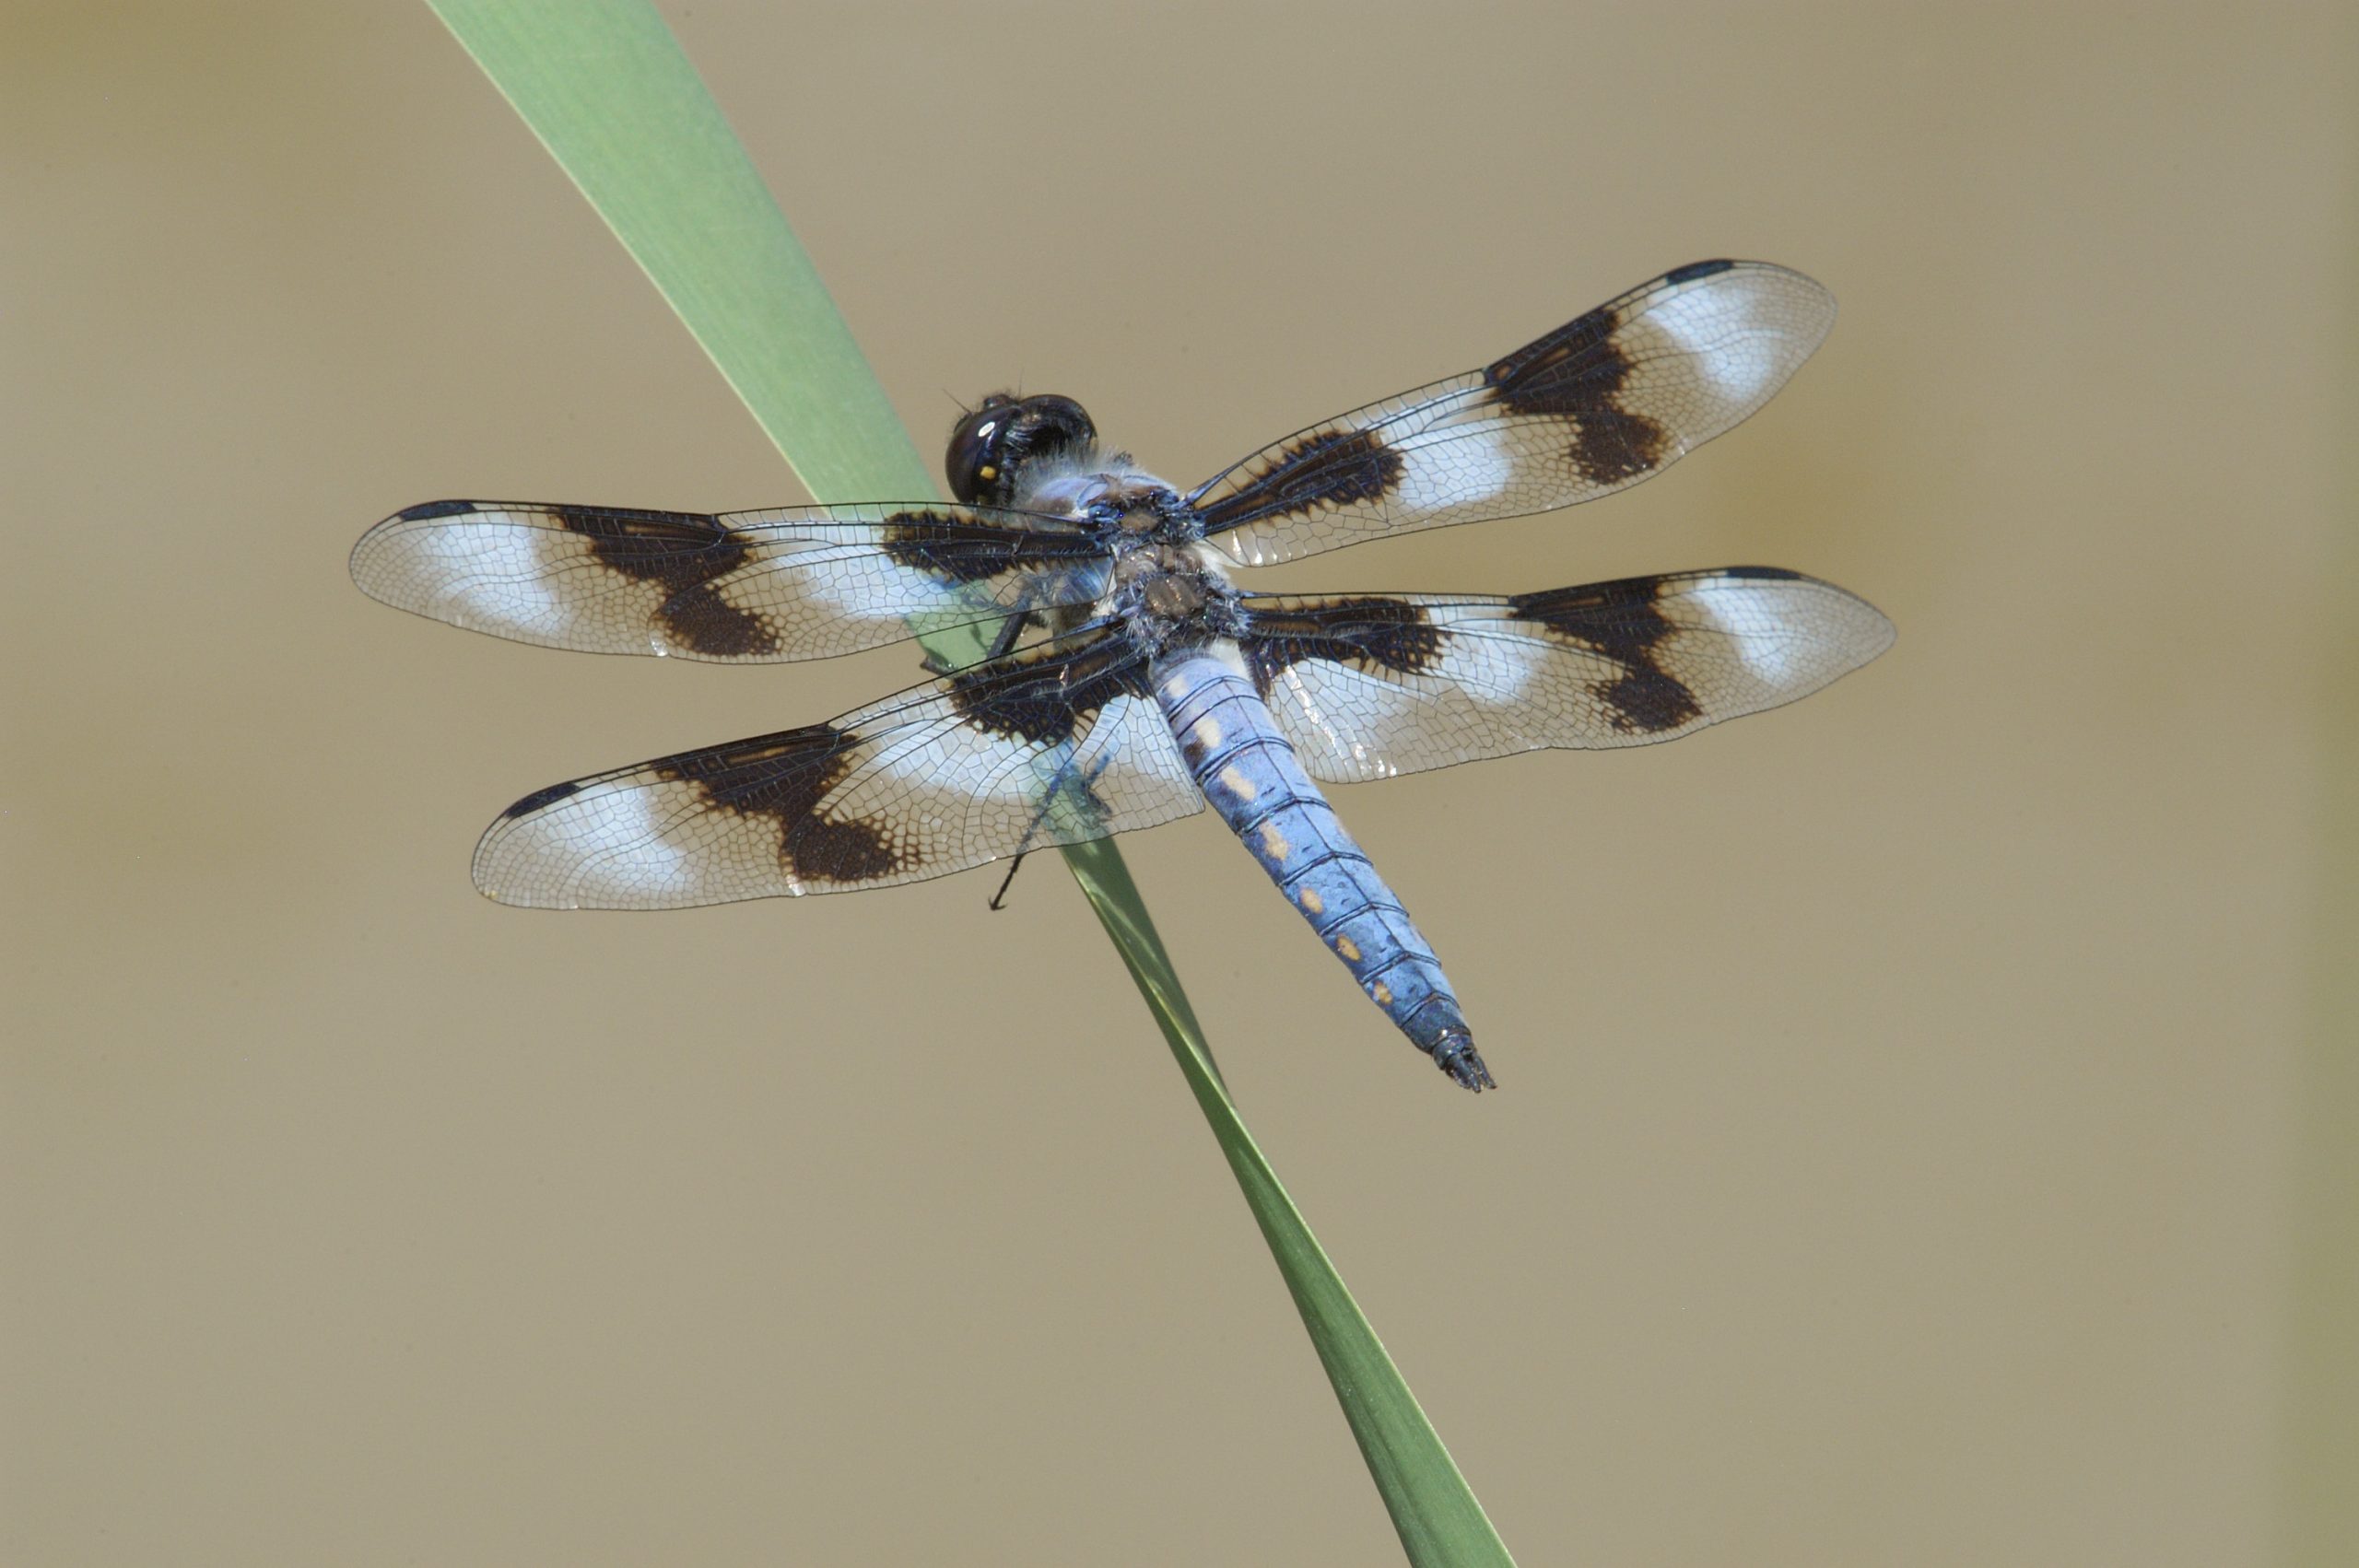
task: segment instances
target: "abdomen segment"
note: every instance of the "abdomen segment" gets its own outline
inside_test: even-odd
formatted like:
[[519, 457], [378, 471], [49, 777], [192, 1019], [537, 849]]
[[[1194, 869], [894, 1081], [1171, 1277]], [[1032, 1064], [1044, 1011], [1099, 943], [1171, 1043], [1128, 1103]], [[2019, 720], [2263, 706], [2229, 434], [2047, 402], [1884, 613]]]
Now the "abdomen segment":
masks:
[[1236, 664], [1206, 649], [1191, 649], [1166, 656], [1153, 667], [1155, 693], [1199, 787], [1290, 902], [1351, 971], [1366, 993], [1447, 1073], [1470, 1091], [1496, 1086], [1476, 1051], [1459, 1004], [1430, 946], [1305, 772], [1250, 681]]

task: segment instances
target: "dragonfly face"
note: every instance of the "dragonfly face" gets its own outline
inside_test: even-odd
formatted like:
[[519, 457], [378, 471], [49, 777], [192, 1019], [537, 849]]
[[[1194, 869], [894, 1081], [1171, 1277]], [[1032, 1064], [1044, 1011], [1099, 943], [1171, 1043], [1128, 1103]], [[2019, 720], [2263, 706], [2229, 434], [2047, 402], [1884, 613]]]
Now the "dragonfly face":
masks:
[[1227, 572], [1422, 529], [1564, 508], [1637, 483], [1750, 415], [1781, 386], [1832, 327], [1832, 297], [1802, 275], [1763, 263], [1711, 261], [1670, 272], [1485, 365], [1284, 438], [1183, 494], [1100, 446], [1090, 416], [1069, 397], [992, 395], [957, 424], [945, 462], [956, 505], [925, 500], [717, 514], [457, 500], [411, 508], [370, 530], [352, 556], [355, 580], [381, 601], [458, 625], [547, 646], [742, 663], [830, 656], [957, 626], [990, 629], [990, 655], [835, 720], [667, 756], [534, 792], [502, 813], [476, 848], [475, 883], [496, 900], [535, 907], [651, 908], [892, 885], [1215, 809], [1367, 995], [1452, 1080], [1473, 1090], [1494, 1084], [1435, 952], [1328, 805], [1320, 789], [1540, 748], [1649, 744], [1803, 696], [1878, 656], [1894, 636], [1881, 614], [1839, 588], [1780, 568], [1736, 566], [1512, 594], [1260, 594], [1232, 587]]
[[1096, 457], [1096, 427], [1080, 404], [1071, 399], [1048, 393], [1019, 399], [1005, 393], [993, 393], [960, 420], [953, 431], [945, 459], [945, 473], [954, 497], [965, 502], [1005, 507], [1024, 493], [1026, 473], [1053, 462], [1070, 471], [1086, 465]]

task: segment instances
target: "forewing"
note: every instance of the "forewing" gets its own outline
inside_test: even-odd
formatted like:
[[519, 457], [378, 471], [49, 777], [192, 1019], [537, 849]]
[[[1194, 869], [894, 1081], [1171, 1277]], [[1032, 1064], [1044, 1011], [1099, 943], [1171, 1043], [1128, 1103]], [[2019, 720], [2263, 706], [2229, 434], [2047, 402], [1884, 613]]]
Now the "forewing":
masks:
[[351, 574], [366, 593], [401, 609], [518, 641], [598, 652], [655, 654], [725, 662], [762, 662], [833, 656], [952, 626], [1000, 620], [1015, 612], [1092, 602], [1104, 591], [1108, 565], [1094, 539], [1069, 522], [1038, 514], [951, 505], [802, 508], [715, 515], [527, 503], [443, 501], [408, 509], [370, 529], [352, 553]]
[[1834, 585], [1773, 568], [1739, 568], [1639, 578], [1514, 596], [1246, 596], [1249, 634], [1241, 642], [1258, 686], [1309, 773], [1325, 781], [1362, 781], [1538, 748], [1604, 748], [1652, 743], [1800, 698], [1872, 660], [1892, 643], [1892, 625], [1871, 605]]
[[1089, 628], [919, 687], [826, 723], [662, 758], [542, 790], [513, 804], [483, 837], [473, 864], [477, 887], [501, 903], [543, 907], [663, 908], [774, 895], [840, 892], [925, 879], [1029, 849], [1149, 826], [1200, 810], [1203, 803], [1145, 683], [1145, 661], [1121, 635]]
[[1239, 563], [1260, 566], [1414, 530], [1528, 514], [1585, 501], [1639, 482], [1751, 415], [1772, 396], [1825, 336], [1836, 316], [1833, 296], [1807, 275], [1765, 263], [1710, 261], [1682, 267], [1587, 313], [1493, 364], [1354, 412], [1272, 446], [1208, 482], [1191, 496], [1207, 532]]

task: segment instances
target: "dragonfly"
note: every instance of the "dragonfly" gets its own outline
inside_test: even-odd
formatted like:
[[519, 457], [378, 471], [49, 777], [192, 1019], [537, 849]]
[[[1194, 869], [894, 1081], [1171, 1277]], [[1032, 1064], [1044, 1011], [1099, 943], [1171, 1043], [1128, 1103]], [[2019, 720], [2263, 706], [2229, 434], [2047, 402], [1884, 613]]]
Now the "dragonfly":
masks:
[[935, 678], [833, 720], [673, 755], [537, 790], [500, 813], [474, 852], [475, 886], [503, 905], [647, 909], [886, 887], [1215, 810], [1374, 1004], [1452, 1081], [1473, 1092], [1496, 1087], [1434, 949], [1325, 799], [1320, 789], [1544, 748], [1614, 748], [1661, 742], [1799, 698], [1875, 659], [1895, 638], [1886, 617], [1845, 590], [1790, 570], [1750, 566], [1678, 572], [1519, 593], [1260, 593], [1235, 587], [1231, 573], [1421, 530], [1543, 512], [1627, 488], [1743, 421], [1784, 385], [1833, 326], [1833, 296], [1805, 275], [1768, 263], [1714, 259], [1676, 268], [1482, 366], [1286, 436], [1183, 492], [1103, 445], [1083, 405], [1062, 395], [993, 393], [957, 420], [945, 459], [953, 504], [928, 500], [712, 513], [450, 499], [407, 508], [370, 529], [350, 557], [356, 583], [377, 601], [453, 625], [544, 647], [744, 664], [827, 657], [964, 627], [977, 657], [932, 666]]

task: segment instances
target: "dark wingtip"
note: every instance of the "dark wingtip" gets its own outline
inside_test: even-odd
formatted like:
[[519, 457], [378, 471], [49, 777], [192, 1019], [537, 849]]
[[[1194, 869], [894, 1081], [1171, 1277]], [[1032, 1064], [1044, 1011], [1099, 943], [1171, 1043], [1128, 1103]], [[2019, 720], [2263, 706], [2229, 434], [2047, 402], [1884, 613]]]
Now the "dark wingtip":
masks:
[[500, 813], [500, 820], [505, 821], [522, 817], [579, 791], [581, 786], [577, 780], [550, 786], [529, 794], [516, 802]]
[[1713, 259], [1692, 263], [1672, 270], [1665, 275], [1665, 282], [1671, 284], [1683, 284], [1728, 271], [1735, 266], [1735, 261], [1728, 259]]
[[1496, 1081], [1473, 1047], [1471, 1036], [1462, 1032], [1454, 1030], [1444, 1034], [1434, 1048], [1433, 1055], [1438, 1068], [1462, 1087], [1475, 1093], [1497, 1087]]
[[479, 509], [481, 504], [472, 500], [446, 499], [415, 505], [393, 514], [398, 521], [424, 521], [467, 513]]

